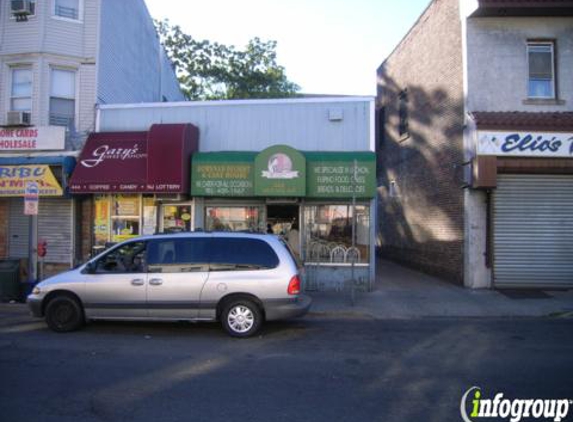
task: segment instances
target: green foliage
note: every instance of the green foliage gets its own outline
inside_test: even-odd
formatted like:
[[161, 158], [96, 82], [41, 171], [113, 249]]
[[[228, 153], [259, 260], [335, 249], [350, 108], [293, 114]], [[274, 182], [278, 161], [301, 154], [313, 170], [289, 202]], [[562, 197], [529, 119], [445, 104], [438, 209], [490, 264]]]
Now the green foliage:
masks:
[[162, 43], [174, 66], [182, 88], [188, 99], [195, 100], [230, 99], [265, 98], [281, 98], [295, 96], [300, 87], [286, 78], [285, 69], [276, 63], [276, 41], [263, 41], [258, 38], [251, 39], [244, 50], [238, 50], [234, 47], [205, 40], [197, 40], [182, 31], [178, 25], [172, 26], [167, 19], [155, 22]]

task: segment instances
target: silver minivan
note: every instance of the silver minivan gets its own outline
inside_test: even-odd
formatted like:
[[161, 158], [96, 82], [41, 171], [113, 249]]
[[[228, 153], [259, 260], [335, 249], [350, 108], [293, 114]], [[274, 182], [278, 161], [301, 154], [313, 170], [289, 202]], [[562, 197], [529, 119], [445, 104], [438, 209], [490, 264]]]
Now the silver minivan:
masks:
[[247, 337], [256, 333], [264, 321], [283, 319], [304, 315], [310, 309], [311, 299], [301, 293], [301, 285], [297, 262], [287, 245], [278, 236], [244, 233], [219, 233], [197, 232], [143, 236], [118, 244], [75, 269], [57, 275], [39, 283], [26, 300], [33, 316], [44, 318], [51, 329], [60, 333], [79, 329], [87, 320], [111, 320], [220, 321], [225, 330], [233, 337]]

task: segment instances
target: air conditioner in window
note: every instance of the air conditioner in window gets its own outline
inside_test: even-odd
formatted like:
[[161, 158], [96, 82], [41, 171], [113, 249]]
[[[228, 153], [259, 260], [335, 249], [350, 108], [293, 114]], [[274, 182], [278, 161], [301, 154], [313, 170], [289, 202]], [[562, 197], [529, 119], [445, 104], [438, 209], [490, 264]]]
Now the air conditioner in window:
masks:
[[32, 2], [29, 0], [11, 0], [11, 10], [14, 15], [28, 15], [32, 14]]
[[7, 116], [7, 126], [29, 126], [31, 123], [31, 112], [15, 111], [8, 111]]

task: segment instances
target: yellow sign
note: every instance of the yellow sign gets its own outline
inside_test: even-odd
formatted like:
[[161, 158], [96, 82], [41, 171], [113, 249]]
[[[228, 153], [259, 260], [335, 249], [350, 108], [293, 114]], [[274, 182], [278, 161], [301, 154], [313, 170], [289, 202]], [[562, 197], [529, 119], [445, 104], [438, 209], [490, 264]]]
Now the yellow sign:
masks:
[[95, 244], [102, 247], [108, 240], [109, 233], [110, 229], [109, 224], [109, 211], [110, 203], [108, 195], [96, 195], [94, 198], [94, 228], [93, 226], [95, 240]]
[[63, 192], [62, 188], [56, 179], [48, 165], [34, 165], [0, 166], [0, 197], [23, 197], [25, 193], [26, 182], [33, 181], [39, 183], [39, 196], [43, 197], [56, 196], [62, 196]]

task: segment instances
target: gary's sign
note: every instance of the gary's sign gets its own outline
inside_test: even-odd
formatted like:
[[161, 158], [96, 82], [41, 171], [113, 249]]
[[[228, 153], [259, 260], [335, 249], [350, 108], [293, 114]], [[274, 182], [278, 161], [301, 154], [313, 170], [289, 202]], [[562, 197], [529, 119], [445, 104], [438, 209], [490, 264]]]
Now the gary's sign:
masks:
[[478, 131], [477, 155], [511, 156], [542, 157], [573, 157], [573, 133], [531, 132], [525, 131], [505, 132], [500, 132]]

